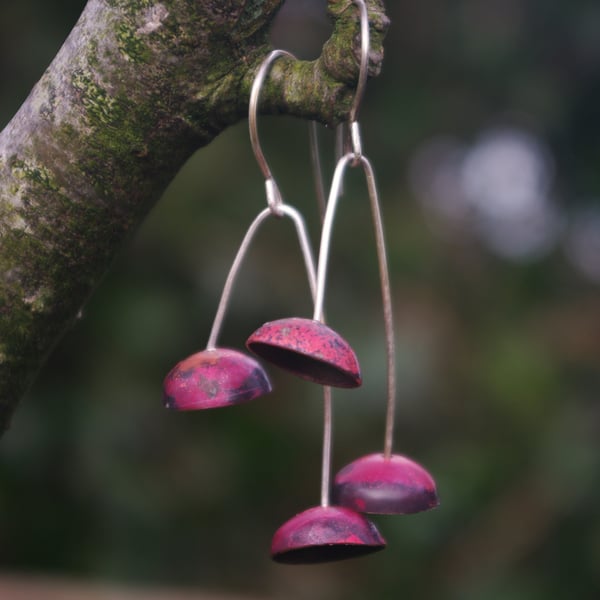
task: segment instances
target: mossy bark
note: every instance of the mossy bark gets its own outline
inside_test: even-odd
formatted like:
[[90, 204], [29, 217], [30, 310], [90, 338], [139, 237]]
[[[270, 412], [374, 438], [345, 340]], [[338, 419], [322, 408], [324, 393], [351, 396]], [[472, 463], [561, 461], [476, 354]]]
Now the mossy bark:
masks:
[[[228, 126], [245, 116], [254, 73], [270, 48], [267, 39], [269, 25], [282, 0], [91, 0], [57, 56], [14, 118], [0, 134], [0, 433], [8, 427], [12, 411], [56, 342], [73, 321], [125, 240], [130, 236], [188, 157]], [[334, 31], [318, 60], [309, 62], [280, 59], [275, 63], [261, 97], [261, 112], [293, 115], [332, 124], [346, 118], [357, 76], [359, 40], [358, 13], [351, 0], [329, 0], [329, 11], [334, 21]], [[368, 0], [371, 35], [370, 75], [378, 73], [382, 59], [381, 42], [388, 24], [381, 0]]]

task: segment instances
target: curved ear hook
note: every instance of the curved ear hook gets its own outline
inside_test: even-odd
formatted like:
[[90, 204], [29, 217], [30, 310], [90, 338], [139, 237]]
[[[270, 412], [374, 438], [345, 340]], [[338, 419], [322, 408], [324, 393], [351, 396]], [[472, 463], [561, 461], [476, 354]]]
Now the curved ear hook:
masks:
[[355, 5], [358, 7], [360, 16], [361, 44], [360, 66], [357, 87], [349, 116], [349, 122], [352, 123], [356, 121], [361, 102], [364, 94], [368, 72], [368, 64], [370, 45], [370, 36], [367, 7], [364, 0], [353, 0]]
[[260, 66], [255, 76], [252, 87], [250, 96], [248, 117], [250, 138], [253, 151], [258, 164], [265, 178], [265, 186], [268, 205], [272, 212], [278, 216], [282, 216], [281, 207], [283, 201], [278, 187], [265, 158], [260, 145], [257, 126], [257, 112], [260, 93], [265, 78], [272, 63], [279, 57], [286, 56], [296, 60], [295, 55], [283, 50], [274, 50], [269, 53]]
[[[352, 0], [359, 10], [361, 48], [360, 58], [359, 75], [355, 93], [349, 114], [348, 123], [343, 122], [339, 124], [336, 129], [336, 161], [340, 159], [345, 153], [349, 151], [353, 152], [355, 159], [353, 166], [358, 166], [358, 162], [359, 158], [362, 154], [362, 144], [359, 127], [357, 122], [358, 112], [364, 95], [368, 73], [368, 65], [370, 46], [370, 34], [367, 8], [364, 0]], [[347, 135], [346, 125], [350, 129]], [[349, 144], [345, 136], [349, 135]]]

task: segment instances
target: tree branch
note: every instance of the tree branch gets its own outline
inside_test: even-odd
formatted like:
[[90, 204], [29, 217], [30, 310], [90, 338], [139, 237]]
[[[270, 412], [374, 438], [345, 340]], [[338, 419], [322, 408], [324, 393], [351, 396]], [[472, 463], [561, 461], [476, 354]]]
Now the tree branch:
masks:
[[[50, 66], [13, 119], [0, 134], [0, 432], [7, 428], [13, 409], [59, 338], [74, 320], [123, 243], [132, 234], [187, 158], [228, 126], [245, 116], [254, 73], [269, 49], [267, 38], [269, 25], [282, 0], [90, 0], [75, 27]], [[317, 61], [306, 62], [283, 59], [276, 62], [261, 96], [262, 112], [288, 114], [332, 124], [346, 117], [356, 80], [359, 51], [358, 13], [351, 0], [329, 0], [329, 11], [334, 21], [334, 31]], [[372, 45], [369, 74], [378, 74], [382, 59], [382, 40], [388, 24], [381, 0], [368, 0]]]

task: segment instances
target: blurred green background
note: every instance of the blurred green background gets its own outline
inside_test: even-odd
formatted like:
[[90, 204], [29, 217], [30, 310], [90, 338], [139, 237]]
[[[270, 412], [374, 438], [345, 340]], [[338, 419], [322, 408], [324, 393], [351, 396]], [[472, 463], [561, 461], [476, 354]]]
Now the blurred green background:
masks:
[[[267, 555], [273, 531], [292, 515], [319, 502], [322, 400], [317, 387], [270, 369], [276, 391], [268, 397], [229, 410], [170, 414], [161, 405], [161, 379], [176, 362], [205, 345], [225, 276], [247, 226], [264, 204], [264, 186], [251, 152], [245, 121], [227, 131], [188, 162], [89, 303], [79, 324], [65, 337], [18, 411], [0, 447], [0, 570], [136, 584], [185, 586], [295, 600], [421, 598], [539, 600], [600, 597], [600, 7], [595, 1], [490, 0], [387, 1], [391, 25], [382, 75], [369, 83], [361, 115], [365, 151], [375, 166], [382, 196], [394, 298], [399, 377], [396, 449], [423, 463], [437, 479], [441, 508], [414, 516], [373, 518], [388, 542], [388, 550], [364, 559], [312, 567], [279, 566]], [[352, 173], [340, 208], [332, 246], [327, 304], [328, 320], [356, 347], [365, 383], [358, 391], [335, 391], [334, 469], [382, 446], [385, 393], [384, 339], [374, 248], [364, 184]], [[306, 279], [291, 222], [274, 220], [263, 227], [238, 280], [220, 343], [238, 348], [258, 325], [278, 317], [311, 315]], [[4, 0], [0, 6], [0, 124], [6, 124], [57, 51], [84, 6], [83, 0]], [[304, 212], [316, 242], [319, 226], [304, 122], [282, 118], [261, 119], [261, 141], [287, 201]], [[275, 43], [308, 58], [316, 55], [328, 30], [323, 0], [289, 0], [272, 32]], [[332, 133], [321, 130], [326, 176], [333, 170]]]

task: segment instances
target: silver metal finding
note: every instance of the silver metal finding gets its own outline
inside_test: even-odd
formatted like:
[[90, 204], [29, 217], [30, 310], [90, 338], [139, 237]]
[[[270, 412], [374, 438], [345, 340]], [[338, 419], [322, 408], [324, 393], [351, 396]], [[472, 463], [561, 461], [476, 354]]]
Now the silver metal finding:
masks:
[[354, 158], [353, 166], [358, 166], [359, 163], [362, 156], [362, 141], [360, 133], [359, 123], [356, 121], [350, 122], [350, 135], [352, 151]]
[[374, 172], [368, 159], [364, 156], [357, 157], [352, 153], [348, 153], [339, 160], [334, 173], [322, 230], [317, 271], [317, 289], [314, 310], [314, 318], [318, 319], [323, 310], [327, 267], [333, 222], [343, 180], [345, 172], [348, 166], [354, 167], [357, 160], [362, 166], [365, 174], [374, 227], [380, 277], [385, 329], [387, 364], [387, 399], [386, 426], [384, 442], [384, 455], [389, 458], [392, 452], [396, 387], [395, 348], [391, 291], [382, 218]]
[[330, 386], [323, 386], [323, 421], [324, 425], [323, 430], [322, 465], [321, 488], [321, 506], [326, 507], [330, 505], [330, 491], [332, 443], [333, 425], [332, 391]]
[[320, 217], [322, 221], [325, 212], [326, 202], [322, 166], [319, 146], [318, 131], [317, 123], [314, 121], [310, 121], [309, 126], [309, 141], [311, 162], [313, 173], [315, 189]]
[[[368, 73], [368, 65], [370, 45], [370, 37], [368, 15], [366, 4], [364, 0], [352, 0], [359, 10], [360, 24], [361, 50], [359, 72], [359, 76], [354, 98], [351, 107], [347, 126], [349, 131], [349, 141], [344, 134], [345, 128], [343, 124], [338, 125], [337, 150], [337, 154], [336, 158], [338, 162], [347, 151], [351, 151], [354, 155], [354, 159], [353, 166], [358, 166], [362, 153], [362, 143], [359, 126], [357, 121], [358, 113], [364, 94]], [[344, 148], [348, 142], [350, 148]]]
[[263, 83], [272, 63], [279, 57], [286, 56], [295, 59], [295, 55], [283, 50], [274, 50], [267, 55], [261, 64], [255, 76], [251, 90], [249, 105], [249, 112], [248, 117], [250, 138], [253, 151], [258, 164], [265, 178], [265, 188], [268, 206], [275, 215], [282, 216], [281, 209], [283, 202], [281, 194], [261, 148], [258, 135], [257, 122], [258, 102]]
[[[206, 349], [210, 350], [216, 347], [218, 338], [235, 279], [243, 260], [254, 237], [261, 224], [269, 217], [275, 215], [270, 207], [260, 212], [251, 224], [246, 233], [239, 248], [226, 279], [207, 345]], [[287, 216], [291, 218], [295, 226], [301, 250], [305, 263], [311, 294], [313, 302], [316, 296], [316, 269], [306, 226], [303, 218], [299, 212], [291, 206], [281, 203], [278, 207], [279, 214], [275, 216]]]
[[359, 9], [361, 33], [361, 49], [359, 77], [355, 94], [349, 117], [349, 122], [352, 123], [357, 120], [358, 113], [365, 89], [368, 72], [368, 64], [370, 44], [370, 37], [368, 15], [366, 4], [363, 0], [353, 0]]

